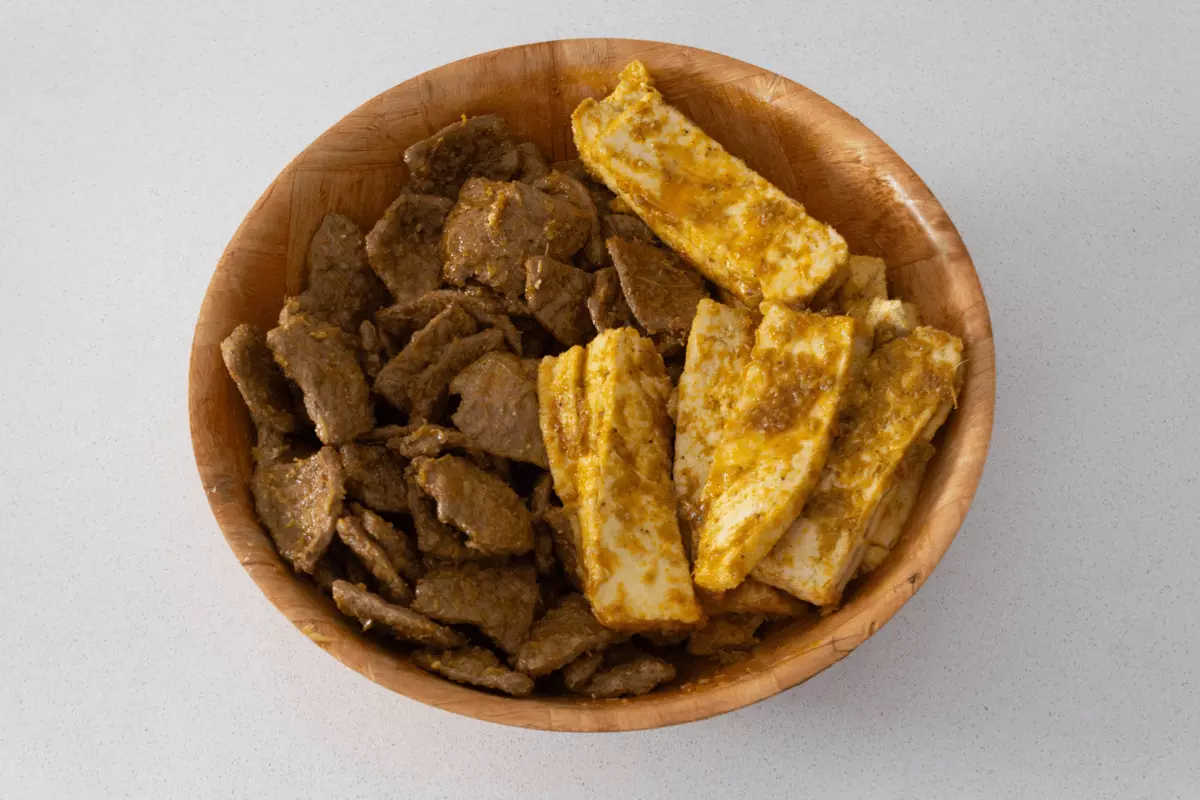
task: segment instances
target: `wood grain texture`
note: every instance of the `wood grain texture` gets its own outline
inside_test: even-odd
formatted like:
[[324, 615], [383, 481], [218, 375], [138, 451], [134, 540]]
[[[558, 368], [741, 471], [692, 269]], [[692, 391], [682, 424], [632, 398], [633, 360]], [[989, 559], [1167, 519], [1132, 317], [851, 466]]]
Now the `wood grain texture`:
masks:
[[[443, 709], [502, 724], [561, 731], [615, 731], [651, 728], [700, 719], [751, 704], [802, 682], [841, 659], [881, 627], [920, 588], [955, 536], [967, 512], [983, 470], [992, 426], [995, 386], [993, 339], [987, 308], [974, 266], [950, 219], [920, 179], [886, 144], [841, 109], [786, 78], [719, 54], [670, 44], [621, 39], [588, 39], [541, 43], [486, 53], [444, 66], [406, 81], [353, 111], [300, 154], [267, 189], [238, 229], [217, 266], [199, 315], [191, 356], [189, 387], [191, 430], [199, 473], [216, 518], [234, 553], [265, 594], [297, 627], [344, 664], [396, 692]], [[307, 243], [326, 212], [337, 210], [369, 228], [408, 177], [400, 161], [404, 147], [466, 114], [499, 113], [518, 136], [535, 141], [552, 160], [574, 157], [568, 116], [582, 98], [607, 93], [621, 67], [634, 57], [645, 61], [665, 96], [729, 149], [843, 233], [854, 252], [884, 257], [896, 295], [918, 304], [924, 319], [961, 337], [966, 345], [965, 385], [902, 541], [883, 565], [848, 591], [846, 606], [829, 616], [800, 619], [771, 630], [749, 658], [732, 666], [693, 665], [682, 669], [683, 685], [638, 699], [505, 698], [448, 683], [364, 638], [315, 588], [297, 578], [280, 559], [254, 513], [248, 487], [252, 433], [248, 414], [220, 359], [219, 343], [237, 324], [249, 321], [270, 328], [287, 290], [299, 287]]]

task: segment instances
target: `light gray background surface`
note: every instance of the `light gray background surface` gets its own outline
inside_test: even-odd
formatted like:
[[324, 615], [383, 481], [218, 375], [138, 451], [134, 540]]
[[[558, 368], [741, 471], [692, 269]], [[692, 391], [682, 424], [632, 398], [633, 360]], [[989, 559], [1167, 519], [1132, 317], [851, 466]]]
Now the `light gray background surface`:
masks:
[[[0, 797], [709, 797], [932, 798], [1200, 797], [1200, 428], [1196, 309], [1200, 296], [1200, 13], [1194, 3], [984, 2], [526, 2], [518, 13], [493, 2], [375, 3], [0, 2], [0, 451]], [[237, 565], [211, 517], [192, 462], [185, 404], [187, 352], [198, 307], [218, 255], [259, 193], [294, 154], [355, 105], [421, 71], [476, 52], [533, 40], [590, 35], [670, 40], [721, 51], [795, 78], [858, 116], [908, 160], [949, 210], [978, 265], [995, 325], [999, 391], [992, 452], [972, 513], [940, 568], [895, 620], [849, 658], [801, 687], [736, 714], [672, 729], [625, 735], [559, 735], [517, 731], [452, 716], [394, 695], [341, 666], [285, 622]]]

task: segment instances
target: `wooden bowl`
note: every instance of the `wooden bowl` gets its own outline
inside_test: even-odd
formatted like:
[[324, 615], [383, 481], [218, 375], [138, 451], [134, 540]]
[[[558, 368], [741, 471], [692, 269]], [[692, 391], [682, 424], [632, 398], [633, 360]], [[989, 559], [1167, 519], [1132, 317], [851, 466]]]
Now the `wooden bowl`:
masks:
[[[191, 430], [200, 476], [218, 523], [239, 561], [275, 606], [314, 641], [343, 663], [397, 693], [453, 712], [509, 725], [563, 731], [611, 731], [645, 729], [700, 719], [754, 703], [804, 681], [847, 655], [883, 625], [921, 586], [952, 541], [971, 503], [987, 454], [994, 407], [994, 351], [988, 311], [977, 274], [953, 223], [921, 180], [887, 145], [842, 109], [782, 76], [722, 55], [677, 45], [621, 39], [583, 39], [531, 44], [478, 55], [414, 77], [358, 107], [304, 150], [269, 186], [240, 226], [217, 266], [199, 315], [191, 356], [189, 387]], [[646, 63], [666, 98], [737, 155], [846, 236], [853, 252], [884, 257], [896, 294], [917, 304], [925, 320], [959, 335], [966, 342], [966, 384], [926, 477], [921, 496], [902, 541], [883, 565], [849, 592], [845, 606], [829, 616], [794, 621], [770, 632], [750, 658], [731, 666], [684, 665], [682, 685], [641, 698], [598, 701], [560, 697], [509, 699], [454, 684], [414, 668], [408, 660], [363, 637], [315, 587], [297, 578], [277, 554], [253, 509], [248, 487], [253, 435], [247, 412], [221, 361], [218, 344], [240, 322], [272, 327], [285, 295], [298, 290], [308, 242], [326, 212], [341, 211], [369, 230], [406, 181], [402, 150], [464, 114], [499, 113], [518, 137], [533, 140], [552, 161], [574, 156], [568, 115], [584, 97], [607, 94], [620, 68], [635, 57]]]

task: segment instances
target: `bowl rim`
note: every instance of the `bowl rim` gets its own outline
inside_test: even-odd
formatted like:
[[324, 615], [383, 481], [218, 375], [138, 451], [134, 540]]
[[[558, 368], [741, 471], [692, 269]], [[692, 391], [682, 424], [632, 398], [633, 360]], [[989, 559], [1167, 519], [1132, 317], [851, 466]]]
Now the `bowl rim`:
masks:
[[[188, 373], [189, 419], [195, 457], [206, 495], [224, 537], [260, 590], [294, 625], [340, 661], [371, 680], [409, 698], [462, 715], [506, 725], [554, 731], [626, 731], [656, 728], [699, 720], [751, 705], [803, 682], [837, 662], [880, 629], [921, 586], [943, 556], [964, 521], [982, 475], [992, 432], [995, 396], [994, 346], [986, 301], [971, 257], [948, 215], [918, 175], [879, 137], [843, 109], [794, 81], [744, 61], [699, 48], [656, 41], [614, 38], [575, 38], [521, 44], [472, 55], [417, 74], [360, 105], [307, 146], [273, 180], [238, 227], [222, 255], [206, 289], [192, 343]], [[965, 388], [972, 394], [974, 425], [965, 431], [973, 456], [964, 468], [954, 470], [953, 482], [929, 513], [917, 551], [910, 555], [901, 574], [862, 589], [850, 602], [818, 623], [824, 633], [812, 646], [789, 654], [767, 669], [747, 672], [713, 686], [619, 700], [592, 701], [551, 697], [509, 698], [455, 684], [412, 667], [399, 669], [390, 652], [359, 636], [327, 644], [311, 634], [313, 617], [295, 605], [298, 595], [315, 591], [291, 577], [295, 589], [287, 589], [255, 567], [269, 566], [276, 579], [280, 566], [254, 562], [261, 554], [247, 551], [243, 539], [246, 521], [234, 518], [225, 490], [232, 476], [215, 470], [203, 457], [201, 440], [207, 433], [210, 408], [196, 387], [207, 380], [212, 342], [202, 340], [202, 331], [222, 323], [214, 304], [214, 290], [219, 287], [225, 266], [259, 208], [319, 141], [395, 89], [429, 79], [441, 71], [485, 61], [509, 52], [566, 45], [607, 46], [615, 43], [636, 50], [677, 51], [770, 78], [818, 109], [836, 134], [872, 144], [872, 162], [884, 162], [899, 178], [893, 187], [908, 204], [919, 207], [923, 231], [937, 251], [974, 279], [979, 302], [970, 311], [981, 319], [980, 333], [971, 343]]]

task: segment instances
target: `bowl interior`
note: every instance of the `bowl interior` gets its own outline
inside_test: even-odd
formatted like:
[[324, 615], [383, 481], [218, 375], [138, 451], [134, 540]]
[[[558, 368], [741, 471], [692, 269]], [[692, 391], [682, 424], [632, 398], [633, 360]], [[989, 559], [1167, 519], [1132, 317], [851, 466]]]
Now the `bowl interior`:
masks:
[[[950, 220], [917, 176], [890, 148], [846, 113], [790, 80], [734, 59], [687, 47], [631, 40], [596, 39], [549, 42], [486, 53], [436, 69], [394, 87], [349, 114], [299, 155], [263, 194], [232, 239], [218, 266], [203, 304], [193, 344], [189, 392], [193, 440], [201, 477], [218, 521], [237, 557], [271, 601], [310, 638], [344, 663], [386, 687], [435, 706], [500, 723], [558, 730], [620, 730], [653, 727], [696, 719], [747, 705], [804, 680], [840, 659], [877, 630], [916, 591], [945, 551], [966, 514], [981, 473], [991, 431], [994, 373], [990, 322], [976, 272]], [[968, 361], [960, 405], [944, 431], [905, 535], [885, 564], [851, 588], [840, 611], [775, 626], [747, 660], [728, 666], [697, 664], [685, 668], [683, 685], [640, 699], [598, 701], [564, 698], [508, 699], [453, 684], [414, 668], [407, 660], [362, 637], [315, 588], [297, 579], [280, 559], [255, 516], [248, 488], [253, 434], [245, 408], [220, 359], [219, 342], [242, 321], [272, 327], [286, 293], [298, 292], [308, 242], [326, 213], [338, 211], [369, 230], [408, 178], [401, 157], [406, 146], [466, 114], [499, 113], [517, 136], [534, 141], [552, 161], [574, 157], [568, 116], [582, 98], [607, 93], [619, 69], [633, 57], [645, 61], [665, 96], [732, 152], [842, 232], [854, 253], [884, 257], [894, 294], [917, 304], [925, 321], [964, 338]]]

